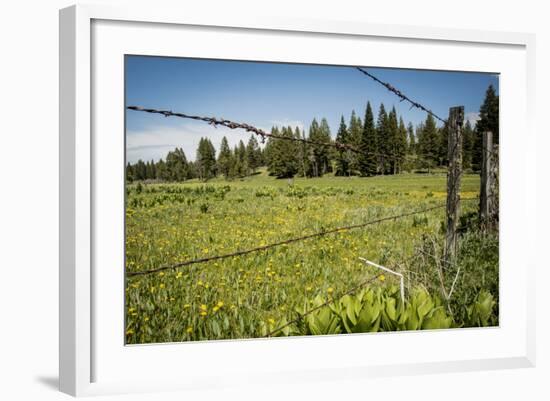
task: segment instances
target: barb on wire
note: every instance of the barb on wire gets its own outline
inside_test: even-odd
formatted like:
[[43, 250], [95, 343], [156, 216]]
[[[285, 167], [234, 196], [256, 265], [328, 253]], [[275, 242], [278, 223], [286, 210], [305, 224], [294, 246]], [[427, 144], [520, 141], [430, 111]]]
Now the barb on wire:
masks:
[[339, 150], [345, 150], [360, 154], [369, 154], [377, 156], [392, 157], [395, 155], [383, 154], [378, 152], [368, 151], [364, 151], [352, 145], [338, 142], [327, 142], [313, 141], [308, 139], [289, 136], [284, 136], [270, 133], [246, 123], [241, 123], [221, 118], [199, 116], [165, 110], [149, 108], [145, 108], [138, 106], [128, 106], [127, 108], [130, 110], [163, 115], [167, 118], [171, 116], [202, 121], [214, 126], [224, 126], [231, 129], [241, 129], [259, 136], [263, 142], [268, 138], [285, 140], [320, 146], [333, 147]]
[[411, 108], [414, 107], [424, 111], [429, 114], [433, 117], [445, 124], [447, 124], [446, 120], [440, 117], [432, 111], [419, 103], [411, 99], [390, 84], [381, 80], [367, 71], [366, 69], [359, 67], [355, 68], [365, 75], [369, 77], [376, 82], [382, 85], [395, 94], [402, 100], [400, 101], [406, 101], [411, 104]]
[[365, 280], [356, 286], [339, 295], [339, 296], [329, 298], [327, 301], [309, 310], [283, 325], [280, 326], [268, 333], [266, 336], [270, 337], [287, 327], [298, 322], [308, 315], [322, 308], [331, 304], [336, 300], [341, 298], [347, 295], [350, 295], [376, 280], [380, 275], [376, 275]]
[[[229, 258], [267, 250], [278, 246], [285, 245], [334, 233], [361, 228], [371, 225], [381, 223], [387, 221], [394, 220], [446, 207], [446, 204], [435, 206], [397, 215], [388, 216], [381, 218], [357, 224], [339, 227], [285, 240], [257, 247], [225, 254], [217, 255], [209, 257], [194, 259], [169, 265], [164, 265], [153, 269], [141, 271], [130, 272], [126, 272], [126, 277], [151, 274], [163, 271], [176, 269], [180, 267], [209, 262], [211, 261]], [[469, 198], [463, 200], [478, 200], [478, 198]]]

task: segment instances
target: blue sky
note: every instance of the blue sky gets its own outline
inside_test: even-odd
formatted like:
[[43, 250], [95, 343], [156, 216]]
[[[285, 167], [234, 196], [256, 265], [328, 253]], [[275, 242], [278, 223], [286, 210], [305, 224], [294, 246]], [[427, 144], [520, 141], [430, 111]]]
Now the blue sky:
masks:
[[[371, 102], [376, 116], [381, 102], [389, 109], [395, 106], [399, 116], [415, 125], [426, 119], [426, 114], [403, 103], [393, 94], [352, 67], [191, 59], [141, 56], [126, 56], [126, 105], [166, 109], [190, 114], [219, 117], [250, 124], [268, 130], [274, 125], [289, 125], [307, 129], [313, 118], [326, 118], [335, 137], [342, 114], [348, 123], [352, 109], [363, 119], [367, 101]], [[498, 76], [493, 74], [374, 68], [367, 70], [382, 80], [390, 83], [414, 100], [425, 105], [443, 118], [447, 118], [449, 106], [465, 105], [466, 119], [475, 120], [488, 85], [493, 84], [498, 91]], [[132, 163], [140, 159], [147, 160], [164, 158], [167, 152], [177, 146], [183, 148], [189, 160], [195, 160], [195, 151], [201, 136], [209, 136], [217, 150], [224, 134], [233, 147], [241, 139], [246, 143], [250, 135], [244, 131], [218, 128], [196, 121], [126, 110], [126, 142], [127, 160]]]

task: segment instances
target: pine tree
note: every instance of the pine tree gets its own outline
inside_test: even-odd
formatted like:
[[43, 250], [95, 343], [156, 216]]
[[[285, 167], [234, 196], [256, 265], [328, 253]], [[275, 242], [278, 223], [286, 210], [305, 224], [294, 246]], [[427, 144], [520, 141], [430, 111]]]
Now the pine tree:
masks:
[[410, 121], [407, 128], [408, 134], [408, 151], [411, 155], [416, 153], [416, 138], [413, 125]]
[[217, 162], [218, 168], [218, 172], [223, 175], [226, 179], [230, 179], [230, 174], [232, 170], [232, 165], [234, 161], [233, 156], [226, 137], [224, 136], [221, 141], [219, 153]]
[[132, 182], [134, 181], [134, 169], [131, 163], [128, 162], [126, 168], [126, 180], [131, 183]]
[[374, 123], [374, 117], [370, 102], [368, 102], [366, 108], [364, 123], [359, 149], [361, 152], [358, 156], [358, 169], [361, 175], [366, 176], [373, 176], [377, 174], [378, 164], [378, 156], [377, 135]]
[[[263, 151], [263, 157], [265, 165], [268, 167], [268, 172], [273, 176], [273, 165], [275, 157], [274, 152], [277, 149], [274, 149], [274, 145], [277, 140], [269, 137]], [[278, 127], [274, 126], [271, 130], [271, 134], [276, 135], [280, 135]]]
[[[332, 148], [328, 146], [318, 145], [316, 148], [316, 156], [318, 160], [320, 167], [320, 176], [332, 171], [331, 158], [331, 152]], [[327, 120], [323, 118], [320, 123], [319, 128], [318, 135], [316, 139], [318, 142], [325, 143], [331, 143], [332, 141], [330, 130]]]
[[202, 181], [206, 181], [211, 178], [215, 177], [216, 173], [216, 166], [215, 149], [211, 141], [207, 138], [200, 138], [199, 145], [197, 151], [196, 164], [198, 172], [198, 176]]
[[[296, 142], [296, 146], [298, 158], [298, 170], [297, 174], [303, 177], [306, 177], [308, 172], [308, 147], [306, 142], [300, 141], [301, 142]], [[294, 137], [297, 139], [305, 140], [305, 132], [303, 132], [296, 126], [294, 133]]]
[[447, 124], [445, 122], [444, 127], [438, 128], [438, 143], [439, 147], [438, 151], [437, 164], [443, 166], [448, 164], [448, 143], [449, 129]]
[[391, 161], [390, 157], [391, 151], [390, 132], [388, 128], [388, 116], [386, 112], [383, 104], [381, 104], [379, 109], [378, 118], [376, 126], [376, 142], [378, 146], [378, 151], [380, 154], [378, 158], [379, 164], [378, 168], [380, 173], [383, 174], [389, 173], [390, 169], [389, 167]]
[[134, 173], [135, 171], [135, 179], [138, 180], [145, 180], [146, 178], [146, 166], [144, 162], [140, 159], [139, 159], [135, 166]]
[[257, 140], [254, 135], [251, 135], [247, 144], [246, 149], [246, 158], [248, 167], [251, 172], [255, 173], [257, 168], [261, 166], [261, 153], [259, 153], [260, 148]]
[[163, 159], [161, 158], [156, 164], [156, 179], [163, 181], [167, 181], [169, 180], [168, 171], [166, 167], [166, 165]]
[[496, 93], [495, 88], [490, 84], [486, 92], [484, 101], [479, 110], [479, 119], [476, 124], [473, 150], [472, 155], [472, 168], [479, 171], [481, 168], [482, 150], [483, 144], [482, 136], [484, 132], [491, 131], [493, 134], [493, 142], [498, 145], [499, 141], [499, 97]]
[[399, 119], [399, 124], [396, 138], [395, 139], [395, 146], [396, 164], [395, 173], [399, 173], [402, 172], [404, 162], [407, 151], [407, 129], [403, 120], [401, 116]]
[[[356, 116], [355, 110], [352, 110], [348, 129], [349, 133], [349, 143], [356, 148], [360, 148], [361, 144], [363, 132], [363, 125], [360, 118]], [[359, 164], [359, 155], [355, 153], [351, 153], [350, 168], [352, 174], [359, 173], [360, 169]]]
[[[308, 148], [309, 152], [308, 157], [310, 167], [310, 171], [308, 175], [314, 177], [318, 177], [322, 175], [322, 166], [323, 158], [326, 153], [326, 151], [323, 146], [313, 144], [309, 144]], [[321, 142], [321, 136], [319, 122], [314, 118], [310, 126], [308, 136], [308, 140], [315, 142]]]
[[467, 120], [464, 126], [463, 133], [463, 165], [464, 169], [471, 168], [472, 164], [472, 154], [474, 142], [474, 132], [472, 128], [471, 124], [469, 120]]
[[189, 178], [188, 163], [184, 152], [182, 148], [175, 148], [174, 151], [170, 151], [167, 155], [166, 159], [167, 179], [170, 181], [184, 181]]
[[241, 140], [240, 139], [238, 146], [235, 151], [235, 155], [238, 162], [239, 168], [239, 175], [240, 177], [244, 177], [248, 175], [249, 169], [247, 159], [246, 148], [243, 141]]
[[[296, 141], [280, 139], [276, 139], [268, 142], [269, 148], [269, 161], [268, 168], [270, 175], [274, 175], [278, 178], [292, 178], [298, 171], [298, 167], [299, 161], [297, 155]], [[295, 137], [291, 127], [283, 127], [280, 133], [277, 128], [272, 129], [272, 134], [290, 138]]]
[[429, 169], [434, 167], [438, 164], [439, 150], [440, 149], [438, 131], [434, 118], [429, 113], [422, 127], [418, 140], [418, 153], [422, 160], [422, 167]]
[[397, 169], [398, 158], [397, 139], [399, 134], [398, 129], [398, 125], [397, 114], [394, 106], [388, 115], [387, 124], [387, 132], [386, 147], [389, 151], [390, 156], [389, 171], [390, 174], [395, 174]]
[[[350, 155], [350, 151], [346, 149], [338, 149], [336, 152], [336, 168], [335, 175], [340, 176], [349, 176], [351, 171], [350, 167], [351, 161]], [[336, 138], [336, 142], [343, 144], [349, 144], [350, 136], [343, 116], [341, 116], [341, 120], [339, 128], [337, 134]]]

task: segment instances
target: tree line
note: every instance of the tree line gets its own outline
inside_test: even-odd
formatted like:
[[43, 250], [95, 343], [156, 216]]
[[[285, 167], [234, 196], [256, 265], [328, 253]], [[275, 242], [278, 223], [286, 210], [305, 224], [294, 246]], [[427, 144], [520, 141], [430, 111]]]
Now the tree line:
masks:
[[[359, 152], [303, 142], [270, 138], [262, 149], [253, 134], [245, 145], [242, 140], [232, 149], [224, 136], [218, 153], [209, 138], [201, 138], [196, 153], [195, 161], [188, 161], [182, 147], [169, 152], [164, 160], [145, 162], [141, 160], [134, 164], [128, 163], [126, 167], [126, 177], [128, 181], [141, 180], [183, 181], [196, 178], [205, 181], [220, 175], [229, 180], [255, 174], [258, 168], [265, 166], [270, 174], [279, 178], [304, 177], [319, 177], [331, 172], [338, 176], [369, 176], [395, 174], [406, 171], [427, 170], [447, 165], [447, 125], [438, 127], [434, 118], [428, 114], [426, 120], [414, 127], [412, 123], [405, 124], [403, 118], [397, 114], [395, 107], [388, 111], [384, 104], [380, 104], [376, 118], [371, 105], [368, 101], [362, 119], [353, 110], [348, 121], [342, 116], [334, 140], [327, 119], [313, 119], [307, 131], [298, 127], [272, 127], [271, 133], [278, 136], [306, 140], [317, 143], [340, 143], [350, 145]], [[463, 168], [480, 171], [482, 152], [482, 132], [491, 130], [498, 145], [499, 98], [491, 84], [486, 92], [477, 123], [473, 126], [467, 120], [463, 128]]]

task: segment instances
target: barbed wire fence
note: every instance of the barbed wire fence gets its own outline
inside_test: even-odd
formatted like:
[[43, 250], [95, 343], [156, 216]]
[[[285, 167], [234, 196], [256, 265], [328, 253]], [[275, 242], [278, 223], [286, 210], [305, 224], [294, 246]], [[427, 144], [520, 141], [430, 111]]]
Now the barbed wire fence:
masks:
[[[389, 83], [385, 82], [361, 67], [354, 67], [360, 72], [374, 81], [381, 85], [414, 108], [420, 109], [442, 123], [448, 131], [448, 145], [449, 171], [447, 177], [447, 198], [444, 204], [434, 206], [411, 212], [388, 216], [361, 223], [333, 228], [248, 249], [166, 265], [162, 265], [156, 268], [140, 271], [126, 271], [126, 277], [132, 277], [148, 275], [192, 265], [205, 263], [216, 260], [238, 257], [253, 253], [265, 251], [273, 248], [328, 235], [361, 228], [389, 221], [393, 221], [442, 208], [446, 208], [447, 220], [447, 228], [444, 264], [454, 263], [448, 258], [448, 254], [454, 255], [456, 248], [457, 231], [460, 202], [475, 201], [479, 202], [481, 198], [472, 198], [460, 199], [460, 186], [462, 171], [462, 128], [464, 117], [464, 106], [455, 107], [450, 109], [450, 118], [446, 120], [436, 114], [430, 109], [409, 97]], [[299, 137], [279, 135], [268, 132], [249, 124], [220, 118], [200, 116], [167, 110], [128, 105], [127, 109], [135, 111], [162, 115], [166, 117], [175, 117], [205, 122], [215, 127], [222, 126], [232, 129], [239, 129], [256, 134], [264, 144], [266, 139], [293, 141], [316, 146], [331, 147], [341, 150], [345, 150], [360, 154], [367, 154], [385, 157], [394, 157], [395, 155], [382, 153], [358, 148], [352, 145], [335, 141], [321, 142]], [[285, 328], [300, 321], [310, 314], [346, 295], [351, 295], [377, 279], [378, 273], [345, 291], [338, 297], [331, 297], [325, 302], [301, 314], [296, 318], [269, 332], [266, 337], [271, 337]], [[492, 157], [493, 149], [485, 149], [485, 142], [482, 150], [484, 157]], [[488, 198], [495, 195], [487, 194]], [[456, 281], [455, 277], [452, 289]]]
[[[269, 249], [293, 243], [327, 235], [342, 232], [366, 227], [372, 225], [408, 217], [446, 207], [446, 203], [440, 205], [434, 206], [411, 212], [397, 215], [392, 215], [358, 224], [343, 226], [321, 231], [306, 235], [276, 242], [269, 244], [235, 252], [202, 258], [193, 259], [178, 263], [160, 266], [156, 268], [142, 271], [129, 271], [125, 274], [129, 277], [158, 273], [163, 271], [172, 270], [182, 267], [197, 264], [207, 263], [212, 261], [247, 255], [247, 254], [265, 251]], [[478, 201], [478, 198], [469, 198], [464, 201]]]

